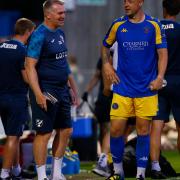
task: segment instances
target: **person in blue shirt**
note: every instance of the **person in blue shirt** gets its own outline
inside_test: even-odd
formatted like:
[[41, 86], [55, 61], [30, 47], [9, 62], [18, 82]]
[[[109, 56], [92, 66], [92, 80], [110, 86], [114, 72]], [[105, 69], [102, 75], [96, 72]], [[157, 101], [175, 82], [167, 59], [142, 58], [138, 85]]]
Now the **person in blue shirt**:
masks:
[[66, 179], [61, 171], [64, 152], [72, 132], [72, 126], [70, 110], [71, 106], [71, 96], [69, 86], [72, 82], [72, 77], [67, 60], [67, 49], [65, 41], [65, 35], [60, 27], [64, 25], [65, 15], [64, 1], [58, 0], [48, 0], [43, 3], [44, 21], [33, 33], [29, 42], [28, 47], [26, 61], [26, 67], [29, 83], [32, 90], [30, 97], [32, 110], [33, 126], [36, 132], [33, 149], [37, 172], [38, 176], [38, 180], [48, 179], [46, 173], [46, 164], [47, 144], [54, 129], [56, 133], [52, 146], [52, 156], [53, 154], [51, 179], [56, 180], [62, 180]]
[[180, 151], [180, 95], [179, 91], [180, 85], [180, 24], [176, 21], [176, 17], [179, 13], [180, 9], [180, 0], [163, 0], [163, 14], [164, 18], [161, 22], [167, 38], [168, 52], [168, 62], [167, 69], [165, 74], [165, 78], [167, 82], [166, 87], [159, 91], [158, 95], [159, 105], [159, 111], [157, 116], [153, 118], [151, 132], [151, 150], [150, 150], [152, 165], [152, 170], [151, 175], [153, 179], [163, 179], [168, 178], [161, 172], [161, 168], [159, 162], [161, 142], [161, 135], [165, 122], [169, 122], [170, 111], [173, 114], [176, 124], [178, 134], [177, 143], [178, 150]]
[[25, 45], [28, 39], [35, 27], [34, 23], [28, 19], [24, 18], [16, 20], [15, 29], [15, 34], [12, 39], [4, 42], [0, 44], [0, 55], [1, 53], [0, 62], [0, 114], [4, 128], [7, 139], [4, 147], [3, 162], [0, 177], [2, 179], [20, 178], [22, 174], [21, 175], [22, 170], [19, 164], [19, 140], [21, 135], [22, 135], [25, 123], [29, 118], [28, 110], [27, 91], [27, 79], [25, 70], [24, 65], [26, 50]]
[[[124, 179], [124, 174], [122, 161], [124, 149], [124, 131], [129, 117], [136, 117], [137, 142], [136, 149], [137, 171], [136, 179], [142, 180], [145, 179], [145, 172], [148, 160], [150, 148], [150, 140], [149, 135], [150, 125], [152, 117], [156, 115], [158, 110], [158, 102], [157, 91], [162, 88], [164, 76], [167, 64], [167, 47], [165, 35], [158, 20], [145, 14], [142, 9], [144, 1], [142, 0], [124, 0], [125, 16], [117, 19], [113, 22], [104, 39], [102, 49], [102, 54], [104, 77], [108, 81], [110, 80], [113, 84], [113, 97], [110, 115], [111, 115], [110, 142], [110, 147], [113, 159], [115, 174], [107, 179]], [[109, 49], [116, 40], [118, 44], [118, 60], [117, 69], [115, 72], [109, 61]]]

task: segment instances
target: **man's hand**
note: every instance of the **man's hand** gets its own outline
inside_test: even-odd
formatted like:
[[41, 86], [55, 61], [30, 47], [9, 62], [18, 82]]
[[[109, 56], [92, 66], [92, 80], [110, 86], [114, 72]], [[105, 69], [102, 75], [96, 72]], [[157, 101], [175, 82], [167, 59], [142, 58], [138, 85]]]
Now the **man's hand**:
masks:
[[112, 65], [108, 64], [110, 63], [107, 63], [103, 64], [103, 73], [105, 80], [109, 81], [113, 84], [118, 84], [120, 81], [119, 77], [118, 77], [113, 68]]
[[43, 94], [40, 94], [36, 95], [36, 101], [39, 106], [46, 111], [47, 111], [47, 104], [46, 100], [49, 99]]
[[69, 92], [70, 90], [70, 92], [72, 103], [73, 105], [77, 106], [81, 103], [79, 103], [79, 99], [76, 94], [77, 93], [73, 93], [75, 92], [70, 88]]
[[156, 79], [151, 82], [149, 86], [152, 91], [156, 91], [162, 88], [163, 86], [163, 78], [158, 76]]

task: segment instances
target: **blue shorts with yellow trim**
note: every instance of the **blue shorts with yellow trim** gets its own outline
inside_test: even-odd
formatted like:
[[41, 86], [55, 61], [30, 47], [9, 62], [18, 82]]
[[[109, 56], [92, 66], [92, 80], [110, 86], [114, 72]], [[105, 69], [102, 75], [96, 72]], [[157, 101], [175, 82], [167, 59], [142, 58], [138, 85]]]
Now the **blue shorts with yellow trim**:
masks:
[[152, 117], [156, 115], [157, 115], [158, 107], [158, 95], [148, 96], [149, 97], [133, 98], [125, 97], [118, 94], [114, 93], [112, 102], [110, 116], [112, 117], [116, 117], [118, 120], [118, 117], [122, 118], [122, 117], [126, 118], [131, 117]]

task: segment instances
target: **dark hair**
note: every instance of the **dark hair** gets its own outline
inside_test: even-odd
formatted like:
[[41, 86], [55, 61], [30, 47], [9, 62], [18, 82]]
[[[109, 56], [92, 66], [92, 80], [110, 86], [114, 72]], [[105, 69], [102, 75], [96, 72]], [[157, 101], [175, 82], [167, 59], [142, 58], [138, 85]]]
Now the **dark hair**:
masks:
[[173, 16], [178, 15], [178, 14], [180, 11], [180, 0], [163, 0], [163, 7], [169, 15]]
[[27, 30], [29, 31], [34, 30], [32, 29], [36, 26], [35, 25], [31, 20], [25, 18], [21, 18], [16, 21], [14, 31], [16, 35], [24, 35]]
[[50, 9], [51, 8], [53, 4], [58, 4], [63, 5], [64, 4], [64, 0], [46, 0], [43, 4], [43, 9], [44, 13], [45, 11]]

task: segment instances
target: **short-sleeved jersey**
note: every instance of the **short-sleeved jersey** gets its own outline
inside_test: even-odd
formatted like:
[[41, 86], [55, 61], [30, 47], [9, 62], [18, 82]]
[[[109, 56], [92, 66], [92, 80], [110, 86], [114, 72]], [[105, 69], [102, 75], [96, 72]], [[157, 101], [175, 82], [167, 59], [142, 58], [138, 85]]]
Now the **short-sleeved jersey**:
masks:
[[67, 60], [67, 48], [65, 42], [65, 36], [62, 30], [59, 28], [55, 30], [51, 30], [43, 24], [41, 24], [33, 33], [30, 39], [28, 46], [27, 53], [27, 57], [29, 57], [33, 58], [37, 60], [37, 67], [36, 67], [38, 75], [40, 86], [52, 85], [59, 86], [63, 86], [67, 84], [68, 76], [70, 72], [69, 66]]
[[105, 47], [109, 48], [113, 45], [116, 40], [118, 44], [118, 61], [116, 73], [120, 79], [120, 83], [116, 85], [113, 85], [113, 92], [127, 97], [142, 97], [151, 96], [158, 93], [150, 90], [149, 85], [152, 80], [156, 79], [157, 75], [157, 64], [158, 58], [157, 53], [157, 49], [162, 48], [166, 48], [167, 45], [164, 32], [159, 21], [147, 15], [145, 15], [144, 21], [139, 23], [134, 23], [130, 22], [127, 16], [125, 16], [114, 21], [104, 39], [103, 44]]
[[5, 93], [7, 94], [10, 93], [27, 93], [27, 86], [23, 79], [21, 71], [24, 69], [24, 64], [26, 52], [26, 47], [20, 41], [13, 39], [2, 43], [0, 43], [0, 93], [1, 95]]
[[174, 21], [170, 20], [162, 20], [161, 23], [162, 23], [162, 27], [165, 31], [167, 41], [168, 51], [168, 64], [166, 72], [165, 76], [166, 75], [180, 75], [180, 24]]

